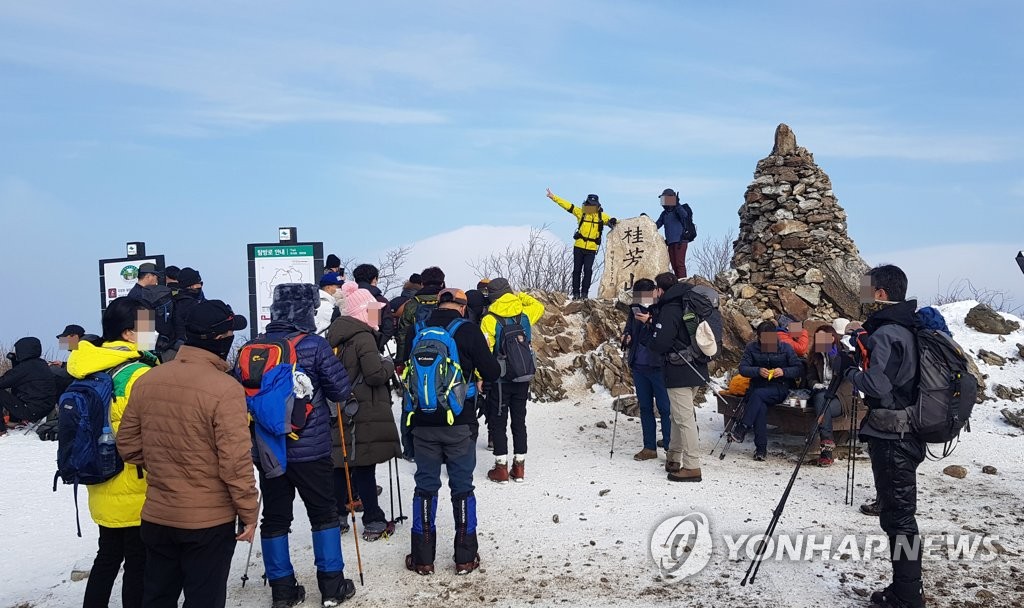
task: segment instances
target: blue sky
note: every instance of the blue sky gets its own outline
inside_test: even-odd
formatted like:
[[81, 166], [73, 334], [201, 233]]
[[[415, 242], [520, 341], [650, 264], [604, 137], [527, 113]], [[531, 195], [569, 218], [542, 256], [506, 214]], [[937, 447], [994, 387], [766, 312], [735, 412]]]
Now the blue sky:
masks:
[[[97, 259], [120, 255], [127, 240], [142, 240], [172, 263], [200, 268], [210, 293], [246, 309], [245, 242], [273, 240], [278, 225], [296, 225], [303, 240], [323, 240], [329, 252], [371, 258], [387, 247], [421, 241], [466, 225], [521, 226], [551, 223], [556, 234], [571, 235], [573, 223], [544, 197], [545, 186], [574, 201], [596, 191], [612, 214], [628, 217], [656, 207], [661, 188], [676, 187], [694, 208], [702, 235], [721, 235], [737, 224], [736, 212], [757, 160], [770, 152], [775, 125], [786, 121], [830, 176], [849, 217], [851, 233], [869, 262], [904, 260], [911, 272], [911, 291], [927, 299], [942, 285], [961, 277], [1024, 296], [1024, 281], [1011, 258], [1023, 245], [1024, 174], [1021, 170], [1024, 6], [1016, 2], [732, 2], [456, 2], [5, 2], [0, 5], [0, 206], [6, 229], [0, 279], [7, 287], [0, 341], [28, 333], [50, 337], [68, 321], [97, 327]], [[473, 258], [498, 242], [465, 238], [447, 245]], [[416, 249], [416, 264], [452, 254]]]

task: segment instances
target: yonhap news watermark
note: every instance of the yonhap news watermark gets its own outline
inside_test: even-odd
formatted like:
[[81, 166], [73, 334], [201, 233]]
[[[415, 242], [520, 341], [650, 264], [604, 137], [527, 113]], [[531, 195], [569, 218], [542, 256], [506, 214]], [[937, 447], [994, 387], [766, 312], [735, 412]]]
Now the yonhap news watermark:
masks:
[[[657, 526], [650, 538], [650, 555], [665, 580], [672, 582], [682, 581], [703, 571], [709, 564], [713, 555], [718, 554], [729, 561], [817, 562], [840, 561], [862, 562], [892, 559], [887, 535], [830, 534], [825, 532], [779, 534], [767, 539], [764, 534], [740, 534], [714, 533], [707, 516], [699, 511], [685, 515], [669, 517]], [[992, 562], [1005, 552], [1000, 544], [999, 537], [981, 534], [925, 534], [913, 539], [900, 538], [893, 549], [897, 558], [918, 558], [924, 561], [967, 561]]]

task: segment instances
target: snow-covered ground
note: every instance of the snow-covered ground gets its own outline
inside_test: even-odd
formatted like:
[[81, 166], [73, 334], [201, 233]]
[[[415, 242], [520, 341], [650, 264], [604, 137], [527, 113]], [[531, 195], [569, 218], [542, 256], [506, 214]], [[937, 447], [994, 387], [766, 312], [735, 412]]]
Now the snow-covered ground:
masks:
[[[793, 468], [802, 439], [773, 435], [767, 463], [753, 462], [750, 442], [733, 448], [724, 461], [705, 457], [702, 484], [677, 484], [666, 481], [662, 460], [635, 463], [630, 456], [641, 447], [639, 420], [620, 417], [614, 458], [609, 458], [613, 415], [610, 396], [581, 391], [575, 400], [529, 406], [530, 446], [526, 483], [497, 486], [484, 478], [491, 461], [481, 442], [477, 474], [482, 571], [456, 578], [448, 565], [452, 535], [450, 502], [440, 501], [438, 575], [423, 579], [404, 570], [403, 559], [408, 550], [408, 522], [389, 540], [360, 544], [366, 583], [351, 603], [360, 606], [566, 606], [866, 606], [865, 594], [884, 585], [889, 569], [888, 561], [765, 562], [754, 585], [739, 586], [749, 560], [729, 561], [724, 544], [718, 542], [710, 564], [699, 574], [678, 584], [664, 581], [650, 556], [650, 534], [667, 517], [701, 511], [709, 517], [713, 535], [763, 533]], [[919, 469], [919, 520], [923, 534], [985, 533], [997, 537], [1003, 552], [992, 562], [933, 561], [925, 563], [925, 583], [931, 606], [1020, 606], [1024, 600], [1020, 574], [1024, 526], [1024, 432], [1003, 422], [999, 410], [1012, 404], [990, 400], [976, 407], [971, 427], [953, 456], [940, 462], [926, 461]], [[0, 575], [0, 608], [79, 606], [86, 582], [69, 582], [74, 564], [91, 562], [97, 534], [83, 501], [83, 539], [75, 537], [74, 508], [69, 487], [51, 493], [56, 444], [15, 433], [0, 441], [0, 517], [5, 524]], [[846, 461], [840, 459], [832, 469], [804, 466], [776, 533], [878, 535], [878, 522], [843, 504]], [[957, 340], [975, 355], [980, 347], [1014, 360], [1002, 369], [979, 363], [990, 385], [1022, 386], [1024, 371], [1015, 343], [1024, 343], [1024, 330], [1002, 339], [969, 331], [961, 321], [973, 302], [942, 307]], [[229, 606], [269, 606], [269, 590], [260, 584], [262, 566], [257, 545], [246, 589], [240, 583], [248, 545], [239, 545], [229, 581]], [[291, 549], [298, 576], [312, 593], [306, 605], [318, 605], [308, 523], [299, 502]], [[710, 400], [699, 411], [702, 456], [709, 453], [723, 426]], [[869, 463], [862, 453], [858, 461], [857, 504], [873, 496]], [[408, 514], [413, 486], [411, 463], [401, 463], [404, 510]], [[350, 534], [343, 539], [348, 576], [358, 579], [354, 542]], [[963, 480], [944, 475], [941, 469], [955, 463], [969, 472]], [[388, 511], [387, 468], [380, 467], [377, 480], [385, 489], [381, 502]], [[985, 465], [997, 467], [998, 475], [982, 474]], [[121, 606], [116, 591], [111, 606]]]

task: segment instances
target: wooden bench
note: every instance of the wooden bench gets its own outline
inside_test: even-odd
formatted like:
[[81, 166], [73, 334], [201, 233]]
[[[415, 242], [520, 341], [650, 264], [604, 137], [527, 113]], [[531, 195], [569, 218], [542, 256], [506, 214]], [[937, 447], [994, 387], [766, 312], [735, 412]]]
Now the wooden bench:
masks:
[[[785, 405], [778, 405], [767, 408], [767, 424], [771, 427], [775, 427], [776, 431], [789, 435], [806, 436], [813, 427], [815, 420], [815, 413], [813, 407], [802, 408]], [[717, 399], [718, 411], [723, 417], [723, 424], [727, 425], [742, 402], [743, 397], [720, 393], [721, 399]], [[841, 445], [848, 441], [851, 428], [850, 412], [846, 409], [842, 416], [833, 419], [833, 433], [837, 445]], [[859, 398], [855, 396], [853, 402], [858, 414], [854, 430], [858, 429], [860, 424], [867, 412], [867, 408], [862, 404]]]

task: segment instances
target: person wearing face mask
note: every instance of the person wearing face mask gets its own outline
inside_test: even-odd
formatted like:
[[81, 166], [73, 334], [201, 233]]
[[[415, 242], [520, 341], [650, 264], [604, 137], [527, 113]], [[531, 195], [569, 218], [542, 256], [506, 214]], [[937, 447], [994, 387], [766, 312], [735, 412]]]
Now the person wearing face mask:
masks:
[[[394, 534], [395, 523], [388, 520], [379, 505], [376, 488], [376, 466], [401, 456], [402, 450], [387, 384], [395, 372], [392, 359], [381, 357], [377, 348], [382, 305], [372, 293], [349, 281], [342, 288], [345, 294], [345, 305], [341, 316], [331, 324], [327, 338], [353, 382], [352, 393], [359, 405], [354, 412], [347, 410], [342, 412], [352, 483], [363, 505], [363, 539], [372, 542]], [[348, 500], [339, 424], [335, 425], [333, 458], [335, 488], [340, 515], [348, 516], [347, 504]]]
[[654, 329], [650, 308], [654, 307], [656, 285], [653, 280], [644, 278], [636, 281], [633, 288], [633, 304], [624, 329], [622, 341], [633, 377], [640, 413], [644, 449], [634, 455], [634, 460], [643, 461], [657, 458], [657, 427], [655, 413], [655, 404], [661, 421], [662, 444], [667, 449], [671, 444], [671, 403], [665, 381], [663, 357], [647, 347]]
[[[115, 581], [123, 562], [124, 572], [121, 592], [122, 606], [136, 608], [143, 605], [144, 575], [146, 552], [140, 533], [141, 515], [147, 492], [147, 475], [142, 466], [126, 465], [120, 473], [103, 483], [87, 486], [89, 498], [89, 511], [99, 530], [98, 550], [88, 580], [83, 604], [85, 608], [104, 607], [108, 605]], [[103, 341], [101, 347], [82, 340], [70, 354], [67, 365], [68, 372], [74, 379], [82, 379], [99, 372], [107, 372], [113, 380], [114, 392], [109, 411], [110, 425], [119, 447], [125, 439], [125, 422], [128, 412], [137, 405], [130, 401], [139, 380], [158, 364], [155, 354], [139, 349], [140, 334], [139, 317], [149, 312], [144, 305], [126, 296], [112, 301], [104, 311], [102, 317]], [[155, 336], [149, 336], [142, 341], [155, 342]]]
[[809, 402], [819, 417], [823, 415], [820, 433], [821, 452], [817, 462], [819, 467], [827, 467], [833, 465], [835, 444], [833, 433], [833, 418], [837, 415], [851, 412], [853, 408], [853, 394], [851, 384], [843, 379], [853, 364], [852, 354], [840, 343], [840, 336], [832, 325], [824, 325], [815, 330], [813, 347], [807, 358], [805, 381], [805, 386], [811, 387], [811, 395]]
[[[237, 541], [252, 542], [258, 515], [258, 501], [252, 463], [248, 416], [243, 388], [227, 372], [229, 368], [226, 359], [234, 340], [234, 332], [247, 328], [247, 320], [221, 301], [213, 300], [194, 305], [185, 321], [185, 341], [174, 360], [153, 369], [135, 383], [117, 438], [117, 447], [130, 472], [145, 470], [150, 484], [141, 513], [141, 538], [147, 549], [144, 597], [145, 606], [176, 606], [183, 591], [185, 605], [224, 606], [231, 561]], [[242, 524], [241, 532], [236, 531], [236, 517]]]
[[343, 307], [344, 297], [341, 289], [345, 282], [337, 273], [329, 272], [322, 277], [319, 282], [319, 302], [316, 309], [315, 318], [315, 327], [317, 335], [325, 335], [333, 320], [339, 316], [339, 311]]
[[190, 311], [198, 304], [206, 300], [202, 291], [203, 281], [198, 271], [190, 267], [186, 267], [179, 270], [177, 287], [173, 290], [174, 300], [172, 315], [174, 330], [174, 339], [172, 345], [161, 353], [161, 360], [165, 362], [173, 359], [186, 338], [185, 323]]

